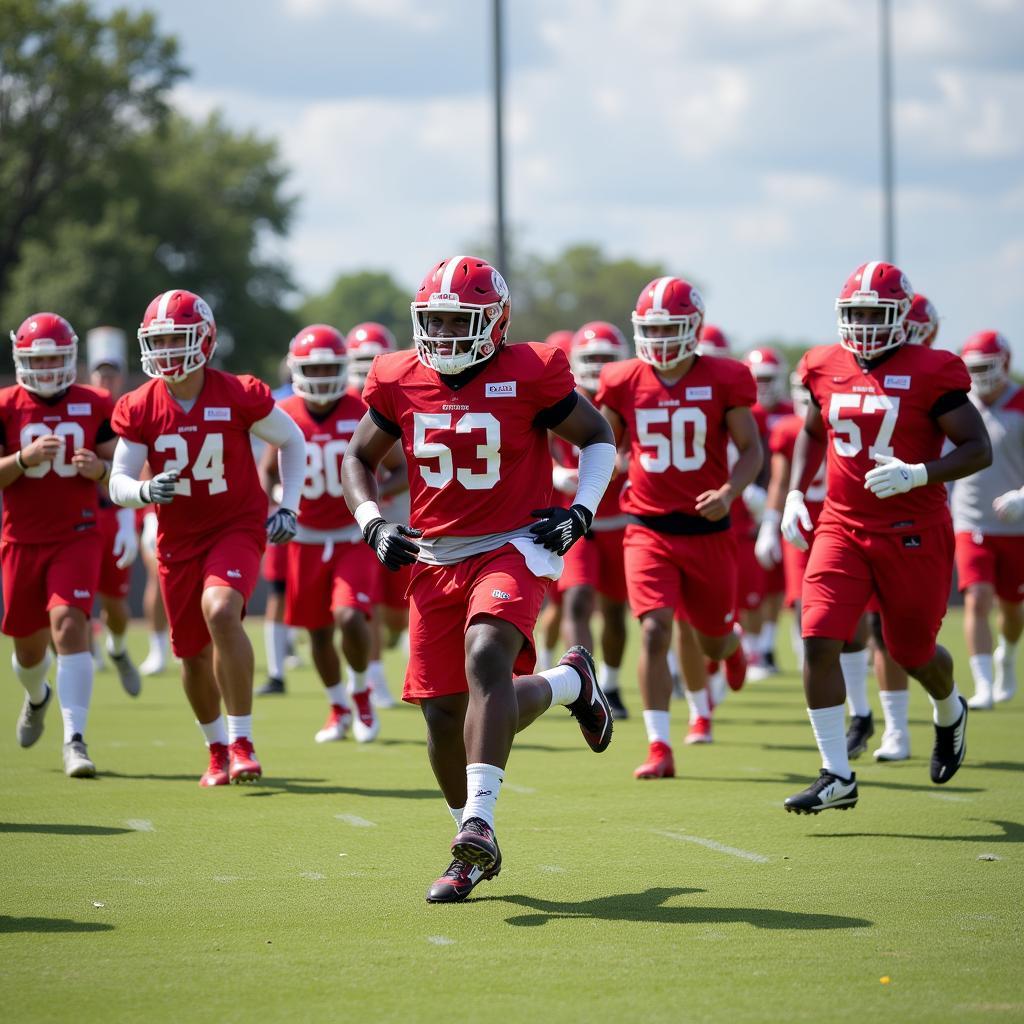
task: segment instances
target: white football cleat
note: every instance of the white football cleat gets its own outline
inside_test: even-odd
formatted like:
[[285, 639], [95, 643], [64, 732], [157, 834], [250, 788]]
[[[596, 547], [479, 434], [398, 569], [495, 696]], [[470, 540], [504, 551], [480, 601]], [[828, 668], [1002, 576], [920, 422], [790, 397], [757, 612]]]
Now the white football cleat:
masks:
[[971, 710], [988, 710], [993, 708], [993, 696], [991, 691], [987, 692], [979, 688], [972, 697], [967, 700], [968, 706]]
[[872, 753], [875, 760], [885, 762], [907, 760], [910, 756], [910, 747], [909, 736], [906, 732], [886, 730], [883, 734], [879, 747]]
[[159, 652], [151, 651], [143, 661], [139, 664], [138, 669], [139, 674], [144, 677], [163, 673], [167, 667], [167, 660], [166, 656]]
[[324, 725], [315, 735], [315, 742], [320, 743], [339, 741], [345, 738], [351, 725], [353, 716], [350, 708], [339, 705], [331, 705], [328, 717]]
[[33, 705], [30, 701], [27, 693], [24, 696], [23, 706], [17, 722], [16, 733], [18, 744], [24, 748], [32, 746], [41, 736], [44, 728], [45, 716], [53, 695], [53, 689], [46, 683], [46, 696], [40, 705]]
[[1014, 659], [1007, 651], [1004, 645], [1000, 642], [994, 653], [994, 684], [992, 697], [995, 703], [1003, 703], [1012, 699], [1016, 692], [1017, 684]]
[[352, 728], [352, 733], [355, 740], [360, 743], [372, 742], [379, 734], [380, 722], [371, 702], [369, 688], [359, 693], [354, 693], [349, 689], [349, 696], [353, 703]]
[[65, 774], [72, 778], [93, 778], [96, 774], [96, 768], [94, 762], [89, 758], [86, 744], [79, 738], [63, 744], [63, 758]]
[[374, 706], [379, 709], [391, 709], [397, 707], [398, 703], [390, 692], [384, 671], [367, 673], [367, 679], [370, 690], [371, 700]]

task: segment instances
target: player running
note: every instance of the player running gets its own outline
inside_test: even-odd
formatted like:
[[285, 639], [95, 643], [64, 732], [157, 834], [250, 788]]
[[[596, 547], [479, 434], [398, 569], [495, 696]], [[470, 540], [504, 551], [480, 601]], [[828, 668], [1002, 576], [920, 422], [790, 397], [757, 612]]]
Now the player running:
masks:
[[[922, 684], [932, 700], [936, 735], [930, 772], [933, 783], [944, 784], [955, 775], [966, 753], [967, 706], [954, 683], [952, 659], [935, 641], [945, 613], [953, 558], [953, 534], [943, 483], [973, 474], [991, 463], [991, 451], [983, 420], [968, 398], [970, 378], [958, 355], [906, 343], [905, 320], [914, 294], [905, 275], [894, 265], [878, 261], [860, 266], [845, 283], [836, 303], [840, 343], [811, 349], [801, 360], [799, 372], [812, 401], [794, 450], [792, 486], [785, 503], [781, 532], [788, 541], [805, 548], [812, 526], [803, 495], [827, 447], [827, 495], [815, 533], [802, 589], [802, 632], [805, 642], [804, 682], [809, 716], [824, 765], [816, 782], [784, 801], [787, 811], [810, 813], [855, 806], [858, 798], [856, 778], [850, 770], [844, 726], [845, 685], [838, 658], [873, 594], [878, 598], [886, 646], [894, 659]], [[954, 446], [945, 456], [939, 454], [947, 437]]]
[[104, 541], [97, 526], [98, 484], [106, 480], [115, 443], [110, 423], [112, 403], [108, 393], [76, 383], [78, 339], [70, 324], [58, 314], [43, 312], [30, 315], [11, 336], [17, 384], [0, 390], [0, 483], [3, 494], [2, 542], [0, 546], [4, 599], [3, 633], [13, 638], [12, 668], [27, 694], [15, 729], [19, 746], [30, 747], [40, 738], [52, 693], [47, 677], [51, 643], [56, 652], [56, 687], [64, 723], [63, 764], [68, 777], [92, 778], [97, 771], [84, 742], [94, 677], [90, 622], [99, 576]]
[[[953, 488], [952, 502], [959, 587], [965, 598], [964, 625], [976, 693], [968, 702], [970, 709], [989, 709], [1012, 698], [1016, 690], [1015, 661], [1017, 644], [1024, 628], [1024, 390], [1009, 378], [1010, 348], [1005, 336], [989, 329], [970, 336], [960, 352], [971, 376], [972, 386], [969, 397], [985, 424], [992, 444], [992, 465], [973, 476], [957, 480]], [[997, 597], [999, 602], [1001, 637], [994, 654], [988, 618]]]
[[[344, 495], [376, 557], [391, 570], [415, 561], [410, 588], [410, 652], [403, 697], [420, 705], [427, 725], [429, 759], [458, 830], [452, 848], [453, 862], [426, 894], [429, 902], [463, 901], [480, 881], [498, 875], [502, 858], [494, 833], [494, 810], [514, 736], [555, 703], [569, 707], [591, 749], [602, 752], [611, 740], [612, 718], [588, 651], [573, 647], [555, 668], [534, 675], [533, 631], [547, 585], [561, 573], [561, 557], [589, 529], [616, 459], [609, 429], [592, 405], [577, 393], [567, 359], [557, 348], [531, 343], [506, 345], [510, 311], [509, 291], [500, 274], [484, 260], [459, 255], [436, 264], [422, 282], [411, 307], [415, 350], [377, 357], [362, 392], [369, 408], [343, 458]], [[377, 466], [399, 438], [408, 463], [411, 500], [410, 525], [385, 521], [378, 507]], [[580, 448], [579, 487], [571, 508], [553, 508], [548, 430]]]
[[[208, 366], [216, 345], [216, 325], [208, 304], [195, 293], [175, 288], [151, 300], [138, 331], [143, 370], [152, 380], [118, 400], [112, 420], [118, 439], [109, 489], [113, 501], [129, 508], [155, 503], [159, 519], [157, 546], [161, 586], [170, 626], [172, 651], [182, 659], [183, 687], [209, 749], [209, 766], [198, 782], [203, 788], [257, 779], [263, 774], [252, 744], [253, 651], [242, 622], [246, 604], [256, 584], [264, 543], [282, 544], [295, 535], [297, 506], [305, 469], [305, 446], [301, 432], [287, 414], [276, 407], [268, 386], [249, 375], [236, 376]], [[280, 448], [281, 506], [270, 518], [252, 452], [250, 434]], [[139, 480], [146, 461], [154, 472], [152, 480]], [[221, 712], [221, 698], [228, 714], [226, 727]]]
[[[725, 659], [730, 686], [742, 687], [746, 664], [734, 615], [736, 603], [736, 540], [730, 528], [729, 507], [761, 469], [762, 450], [751, 408], [757, 396], [752, 376], [743, 363], [695, 353], [705, 307], [699, 292], [682, 278], [662, 277], [650, 282], [641, 292], [632, 316], [637, 358], [609, 365], [602, 371], [597, 399], [618, 443], [628, 434], [630, 449], [628, 480], [621, 506], [631, 517], [625, 533], [625, 567], [630, 606], [642, 625], [638, 674], [649, 744], [648, 760], [633, 773], [638, 779], [663, 778], [675, 775], [669, 717], [672, 683], [668, 660], [675, 611], [681, 608], [697, 636], [703, 654], [712, 660]], [[730, 472], [727, 460], [727, 444], [731, 438], [739, 454]], [[710, 707], [701, 707], [697, 714], [709, 720]], [[707, 687], [700, 691], [707, 705]]]

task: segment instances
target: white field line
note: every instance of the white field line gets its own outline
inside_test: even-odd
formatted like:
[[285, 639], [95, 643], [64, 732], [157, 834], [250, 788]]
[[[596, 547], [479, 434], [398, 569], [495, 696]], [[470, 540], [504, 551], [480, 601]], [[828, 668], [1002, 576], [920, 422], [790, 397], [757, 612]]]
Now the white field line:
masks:
[[346, 814], [336, 814], [335, 819], [341, 821], [354, 827], [365, 828], [375, 827], [376, 823], [356, 815]]
[[769, 863], [769, 858], [763, 855], [722, 844], [710, 839], [668, 831], [652, 830], [653, 834], [658, 835], [678, 841], [692, 843], [725, 854], [758, 863]]
[[156, 830], [151, 821], [144, 819], [128, 819], [123, 823], [130, 829], [141, 832], [155, 832]]
[[502, 789], [516, 794], [527, 795], [534, 794], [537, 790], [533, 788], [510, 783], [502, 783]]
[[935, 799], [947, 802], [955, 802], [959, 803], [966, 802], [973, 802], [971, 797], [970, 797], [947, 793], [931, 793], [926, 794], [933, 799]]
[[427, 941], [433, 945], [442, 946], [454, 945], [456, 940], [443, 936], [428, 936]]

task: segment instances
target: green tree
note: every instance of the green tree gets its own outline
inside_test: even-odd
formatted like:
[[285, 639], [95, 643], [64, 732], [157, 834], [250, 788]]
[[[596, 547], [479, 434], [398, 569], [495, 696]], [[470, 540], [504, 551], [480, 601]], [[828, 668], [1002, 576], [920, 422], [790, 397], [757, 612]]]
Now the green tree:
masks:
[[299, 315], [304, 323], [326, 323], [335, 326], [344, 333], [359, 322], [377, 321], [392, 331], [400, 347], [405, 348], [411, 345], [410, 295], [408, 289], [400, 286], [388, 273], [379, 271], [364, 271], [339, 275], [331, 286], [322, 294], [308, 296], [300, 308]]

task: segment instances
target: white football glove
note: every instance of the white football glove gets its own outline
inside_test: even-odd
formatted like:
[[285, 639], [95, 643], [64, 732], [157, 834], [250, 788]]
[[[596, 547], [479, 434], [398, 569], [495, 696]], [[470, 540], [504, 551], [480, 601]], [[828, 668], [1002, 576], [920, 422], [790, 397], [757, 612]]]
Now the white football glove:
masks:
[[886, 499], [929, 483], [925, 464], [908, 464], [897, 458], [880, 454], [875, 454], [876, 467], [868, 471], [865, 477], [865, 488], [871, 491], [877, 498]]
[[809, 543], [802, 530], [809, 536], [813, 531], [812, 523], [809, 512], [805, 504], [803, 491], [791, 490], [787, 496], [781, 522], [781, 532], [785, 540], [801, 551], [809, 551]]
[[555, 464], [557, 465], [553, 465], [552, 474], [553, 487], [556, 491], [574, 496], [577, 492], [579, 481], [579, 474], [577, 469], [573, 469]]
[[1024, 489], [1007, 492], [993, 500], [993, 508], [1000, 520], [1009, 523], [1017, 523], [1024, 519]]
[[113, 543], [112, 553], [116, 559], [116, 568], [124, 569], [131, 565], [137, 558], [139, 550], [139, 543], [135, 528], [135, 511], [131, 508], [120, 508], [117, 513], [118, 528]]
[[141, 536], [141, 544], [142, 548], [152, 555], [155, 555], [158, 529], [158, 518], [156, 512], [147, 512], [143, 519], [143, 524]]
[[767, 493], [765, 489], [756, 484], [750, 484], [742, 491], [742, 498], [752, 518], [755, 522], [759, 522], [764, 514], [765, 507], [767, 500]]
[[768, 572], [781, 562], [782, 556], [779, 527], [781, 516], [777, 510], [769, 509], [764, 512], [755, 543], [755, 557], [759, 564]]

